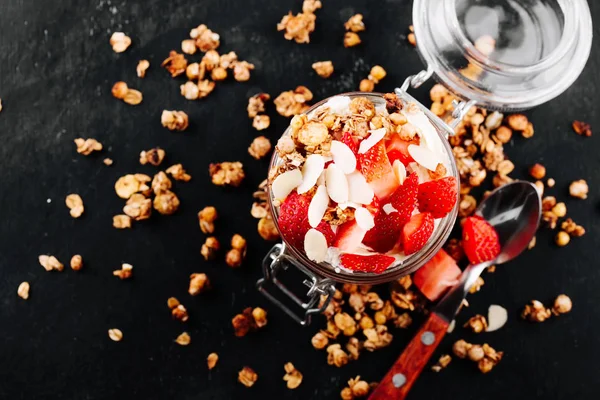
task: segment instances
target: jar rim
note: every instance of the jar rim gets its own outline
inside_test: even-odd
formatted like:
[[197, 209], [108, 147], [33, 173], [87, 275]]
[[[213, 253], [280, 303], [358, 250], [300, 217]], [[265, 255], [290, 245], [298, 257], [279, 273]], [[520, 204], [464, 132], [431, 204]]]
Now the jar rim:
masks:
[[[460, 193], [460, 182], [458, 168], [449, 143], [441, 127], [432, 120], [450, 162], [450, 176], [457, 178], [457, 201], [452, 211], [442, 219], [434, 233], [436, 236], [431, 238], [423, 249], [401, 261], [396, 265], [379, 274], [374, 273], [350, 272], [340, 269], [338, 273], [335, 267], [327, 263], [316, 263], [308, 259], [304, 253], [290, 245], [281, 233], [278, 223], [278, 208], [273, 202], [270, 181], [267, 187], [269, 207], [274, 219], [274, 223], [286, 248], [309, 269], [321, 277], [325, 277], [337, 282], [356, 284], [377, 284], [390, 282], [415, 271], [422, 266], [439, 251], [448, 238], [455, 224], [458, 213], [458, 193]], [[356, 91], [343, 93], [329, 97], [311, 106], [304, 114], [308, 114], [321, 106], [333, 97], [341, 96], [356, 97], [360, 96], [381, 98], [383, 100], [384, 93], [374, 92], [360, 92]], [[419, 102], [407, 93], [402, 93], [406, 101], [413, 102], [419, 106], [422, 111], [429, 110]], [[269, 165], [269, 172], [278, 162], [279, 158], [277, 152], [274, 152]], [[289, 125], [281, 136], [288, 134], [290, 129]], [[427, 112], [428, 120], [432, 114]]]

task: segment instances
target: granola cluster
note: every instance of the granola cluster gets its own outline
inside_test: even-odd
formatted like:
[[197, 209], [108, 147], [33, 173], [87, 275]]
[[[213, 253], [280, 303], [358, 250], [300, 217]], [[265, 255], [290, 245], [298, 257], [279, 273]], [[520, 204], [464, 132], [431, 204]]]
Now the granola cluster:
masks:
[[116, 98], [130, 105], [138, 105], [142, 102], [143, 98], [143, 94], [138, 90], [130, 88], [128, 86], [125, 82], [119, 81], [114, 84], [111, 91], [112, 95]]
[[376, 84], [380, 82], [387, 74], [384, 68], [378, 65], [372, 67], [368, 76], [368, 78], [362, 80], [359, 85], [359, 91], [366, 92], [373, 92]]
[[348, 20], [344, 25], [346, 32], [344, 36], [343, 43], [345, 48], [353, 47], [361, 43], [361, 39], [358, 33], [364, 31], [366, 28], [364, 23], [362, 14], [356, 14], [351, 16]]
[[310, 107], [308, 103], [312, 100], [313, 96], [312, 92], [306, 86], [298, 86], [296, 89], [282, 92], [274, 101], [277, 112], [284, 117], [291, 117], [306, 112]]
[[489, 373], [501, 360], [504, 352], [498, 352], [486, 343], [482, 345], [468, 343], [462, 339], [455, 342], [453, 346], [453, 353], [459, 358], [463, 359], [467, 358], [472, 361], [477, 363], [479, 370], [483, 373]]
[[[258, 93], [253, 96], [249, 98], [247, 109], [248, 117], [253, 120], [252, 125], [255, 129], [259, 131], [267, 129], [270, 125], [270, 117], [265, 114], [266, 108], [266, 101], [270, 100], [270, 95], [267, 93]], [[258, 159], [261, 157], [257, 157], [250, 153], [254, 157]], [[269, 150], [270, 148], [270, 142], [269, 144]]]
[[245, 177], [242, 162], [223, 162], [221, 163], [211, 163], [209, 166], [209, 174], [211, 177], [212, 183], [218, 186], [225, 186], [227, 185], [236, 187], [240, 185]]
[[[352, 360], [358, 360], [360, 353], [364, 350], [371, 352], [388, 346], [393, 339], [393, 334], [389, 331], [390, 327], [397, 329], [406, 329], [412, 324], [412, 318], [408, 311], [423, 310], [424, 300], [412, 287], [412, 281], [410, 276], [405, 276], [393, 284], [387, 300], [383, 298], [369, 285], [362, 285], [344, 284], [342, 290], [337, 290], [323, 312], [326, 319], [325, 328], [316, 333], [311, 340], [313, 347], [318, 350], [326, 349], [328, 363], [338, 367], [342, 367]], [[344, 342], [343, 338], [347, 338], [344, 345], [337, 342]], [[322, 298], [321, 307], [326, 299]]]
[[554, 301], [552, 308], [548, 308], [541, 302], [537, 300], [533, 300], [525, 306], [521, 313], [521, 318], [522, 318], [531, 322], [542, 322], [548, 319], [553, 315], [557, 316], [563, 314], [570, 312], [572, 308], [572, 301], [567, 295], [561, 294]]
[[363, 380], [361, 380], [360, 376], [355, 376], [357, 377], [351, 379], [347, 382], [348, 386], [342, 389], [340, 395], [341, 399], [346, 400], [352, 400], [366, 397], [369, 393], [372, 388], [376, 387], [377, 383], [372, 383], [370, 384]]
[[265, 178], [258, 187], [258, 190], [253, 193], [254, 202], [251, 209], [251, 215], [255, 218], [259, 220], [258, 225], [258, 234], [265, 240], [270, 241], [279, 239], [280, 236], [269, 208], [267, 200], [268, 196], [267, 190], [268, 182]]
[[231, 322], [234, 330], [235, 337], [242, 337], [251, 332], [253, 332], [267, 325], [267, 312], [263, 309], [259, 307], [253, 308], [249, 307], [244, 309], [242, 313], [235, 315]]
[[315, 14], [316, 10], [321, 8], [322, 4], [320, 0], [304, 0], [302, 7], [302, 11], [294, 16], [291, 11], [286, 15], [282, 19], [277, 25], [277, 31], [284, 31], [284, 38], [288, 40], [294, 40], [300, 44], [310, 42], [310, 35], [315, 29], [316, 16]]

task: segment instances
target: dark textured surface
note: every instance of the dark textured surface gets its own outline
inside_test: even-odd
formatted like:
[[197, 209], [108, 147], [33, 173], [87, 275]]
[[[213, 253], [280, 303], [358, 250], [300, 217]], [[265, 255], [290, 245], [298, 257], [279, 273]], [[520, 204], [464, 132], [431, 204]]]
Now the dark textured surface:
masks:
[[[287, 42], [274, 26], [289, 9], [300, 10], [301, 1], [212, 1], [150, 0], [143, 2], [5, 0], [0, 7], [0, 95], [5, 109], [0, 113], [0, 184], [0, 399], [122, 399], [337, 398], [346, 380], [358, 374], [370, 381], [380, 380], [419, 325], [404, 331], [394, 330], [395, 340], [388, 349], [365, 355], [342, 370], [326, 365], [326, 355], [313, 350], [309, 341], [317, 326], [302, 330], [258, 295], [253, 284], [260, 275], [260, 259], [270, 246], [259, 238], [250, 212], [252, 190], [265, 176], [267, 161], [253, 161], [245, 150], [255, 134], [245, 113], [247, 97], [261, 89], [274, 95], [303, 83], [313, 90], [317, 99], [356, 88], [372, 64], [383, 64], [389, 75], [378, 89], [390, 90], [422, 67], [416, 53], [403, 39], [411, 19], [409, 1], [326, 0], [309, 46]], [[471, 363], [457, 359], [439, 375], [426, 370], [413, 389], [411, 398], [524, 399], [596, 399], [599, 392], [600, 274], [596, 252], [600, 245], [597, 189], [600, 185], [599, 135], [586, 139], [574, 135], [569, 126], [574, 118], [600, 126], [595, 94], [600, 88], [598, 69], [600, 54], [596, 45], [586, 69], [574, 86], [557, 99], [528, 113], [537, 130], [533, 140], [515, 139], [506, 150], [518, 166], [514, 177], [525, 177], [526, 166], [540, 160], [558, 183], [552, 192], [566, 201], [571, 216], [584, 225], [589, 233], [563, 249], [554, 248], [550, 231], [539, 233], [537, 247], [487, 278], [483, 291], [470, 297], [472, 308], [460, 315], [459, 324], [476, 312], [484, 313], [490, 303], [503, 304], [510, 312], [509, 322], [501, 331], [475, 337], [460, 328], [443, 340], [439, 353], [448, 351], [458, 337], [489, 343], [505, 352], [505, 359], [490, 375], [482, 376]], [[171, 49], [177, 49], [191, 27], [203, 22], [222, 35], [221, 51], [233, 50], [258, 66], [249, 83], [225, 82], [205, 101], [188, 102], [178, 94], [178, 84], [158, 65]], [[194, 180], [176, 185], [183, 205], [174, 217], [155, 217], [124, 232], [111, 228], [111, 217], [123, 207], [112, 188], [117, 177], [130, 172], [154, 173], [155, 168], [137, 165], [139, 151], [158, 145], [167, 150], [167, 164], [182, 162]], [[198, 252], [203, 239], [194, 214], [208, 203], [219, 207], [218, 236], [224, 244], [235, 231], [249, 238], [248, 258], [243, 269], [231, 270], [221, 262], [205, 263]], [[532, 297], [549, 302], [561, 291], [571, 295], [575, 304], [572, 313], [536, 326], [518, 320], [519, 308]], [[212, 187], [207, 174], [208, 162], [239, 159], [246, 165], [247, 179], [240, 189]], [[229, 318], [247, 306], [261, 305], [270, 310], [269, 324], [262, 332], [239, 339], [232, 334]], [[81, 272], [46, 273], [37, 262], [37, 254], [53, 253], [66, 263], [74, 252], [84, 255], [85, 267]], [[359, 48], [342, 48], [343, 21], [356, 11], [364, 14], [368, 29]], [[159, 125], [160, 113], [164, 109], [185, 109], [193, 123], [186, 133], [171, 133]], [[111, 98], [111, 84], [121, 79], [144, 92], [144, 102], [136, 108]], [[208, 272], [216, 290], [192, 299], [187, 293], [188, 275], [193, 272]], [[74, 137], [95, 137], [106, 146], [103, 154], [86, 157], [75, 154]], [[177, 296], [187, 307], [192, 318], [185, 325], [171, 319], [165, 303], [169, 296]], [[111, 31], [123, 30], [133, 38], [133, 45], [125, 54], [114, 54], [107, 43]], [[87, 209], [82, 219], [72, 220], [64, 204], [64, 196], [73, 191], [82, 195]], [[285, 388], [283, 365], [290, 360], [305, 374], [302, 386], [293, 392]], [[588, 179], [592, 192], [587, 202], [567, 198], [568, 182], [581, 178]], [[310, 67], [312, 61], [333, 59], [337, 73], [328, 82], [316, 77]], [[249, 390], [235, 382], [242, 365], [252, 366], [260, 375], [257, 384]], [[110, 274], [124, 261], [134, 265], [135, 278], [121, 282]], [[270, 108], [273, 124], [266, 134], [275, 141], [287, 122]], [[146, 57], [152, 64], [144, 81], [135, 76], [135, 63]], [[31, 282], [31, 298], [22, 302], [14, 292], [23, 279]], [[189, 330], [193, 343], [184, 349], [172, 341], [182, 330]], [[217, 368], [208, 373], [204, 357], [213, 350], [221, 355]], [[106, 329], [120, 327], [126, 336], [120, 344], [109, 341]], [[112, 168], [102, 165], [104, 155], [115, 159]], [[425, 102], [428, 86], [416, 93]], [[590, 2], [595, 16], [600, 12], [597, 2]]]

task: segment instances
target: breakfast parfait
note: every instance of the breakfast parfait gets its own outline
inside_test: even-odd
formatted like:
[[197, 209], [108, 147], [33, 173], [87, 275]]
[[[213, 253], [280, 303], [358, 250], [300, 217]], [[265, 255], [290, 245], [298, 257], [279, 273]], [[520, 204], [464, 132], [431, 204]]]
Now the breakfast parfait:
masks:
[[422, 250], [433, 236], [442, 218], [446, 217], [456, 206], [458, 185], [456, 178], [449, 173], [451, 162], [440, 136], [428, 118], [416, 104], [406, 102], [391, 93], [378, 98], [371, 96], [335, 96], [307, 114], [296, 115], [290, 123], [290, 127], [277, 143], [276, 161], [269, 174], [271, 199], [277, 211], [277, 225], [285, 242], [314, 262], [330, 264], [337, 272], [359, 272], [380, 274]]

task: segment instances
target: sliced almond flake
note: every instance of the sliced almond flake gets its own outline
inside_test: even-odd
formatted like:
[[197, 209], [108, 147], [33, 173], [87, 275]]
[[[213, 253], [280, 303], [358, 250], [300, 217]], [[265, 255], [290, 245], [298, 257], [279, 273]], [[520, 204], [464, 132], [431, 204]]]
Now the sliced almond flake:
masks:
[[373, 201], [374, 194], [372, 187], [366, 182], [365, 178], [360, 172], [356, 171], [348, 175], [347, 174], [347, 179], [349, 191], [349, 201], [361, 204], [369, 204]]
[[301, 194], [308, 192], [316, 183], [319, 177], [324, 169], [325, 161], [323, 156], [317, 154], [313, 154], [308, 156], [304, 165], [302, 169], [302, 181], [298, 188], [298, 193]]
[[407, 109], [414, 110], [414, 112], [404, 112], [408, 122], [416, 127], [422, 142], [425, 146], [427, 148], [433, 152], [438, 154], [443, 152], [443, 147], [441, 139], [436, 129], [426, 115], [420, 110], [415, 107], [407, 107]]
[[316, 192], [312, 199], [308, 209], [308, 217], [309, 223], [311, 227], [316, 228], [320, 223], [328, 207], [329, 203], [329, 196], [327, 192], [327, 188], [323, 185], [319, 185]]
[[288, 196], [288, 194], [302, 183], [302, 174], [299, 169], [294, 169], [296, 170], [287, 171], [280, 175], [276, 177], [272, 185], [272, 191], [273, 195], [277, 200], [282, 201]]
[[306, 234], [304, 240], [304, 246], [305, 252], [308, 258], [313, 261], [318, 262], [324, 261], [327, 254], [328, 247], [326, 238], [321, 232], [314, 229], [310, 229]]
[[359, 227], [366, 231], [372, 229], [375, 225], [374, 218], [372, 214], [364, 207], [360, 207], [355, 210], [355, 219]]
[[434, 171], [436, 170], [437, 165], [441, 162], [441, 158], [435, 153], [423, 146], [419, 145], [414, 145], [412, 144], [408, 146], [408, 151], [410, 155], [416, 162], [429, 170]]
[[394, 208], [392, 204], [390, 203], [384, 204], [382, 208], [385, 213], [389, 215], [390, 214], [394, 212], [398, 212], [398, 210]]
[[348, 183], [346, 176], [342, 170], [335, 164], [330, 164], [326, 171], [326, 184], [327, 190], [329, 195], [332, 200], [338, 203], [344, 203], [348, 201], [349, 194]]
[[358, 153], [360, 154], [364, 154], [374, 146], [381, 140], [382, 140], [386, 133], [386, 128], [379, 128], [381, 129], [372, 130], [368, 131], [372, 134], [365, 139], [360, 142]]
[[486, 331], [489, 332], [495, 331], [501, 328], [506, 324], [508, 317], [507, 311], [504, 307], [497, 305], [490, 305], [488, 312], [488, 325]]
[[345, 174], [349, 174], [355, 171], [357, 163], [356, 157], [350, 148], [345, 144], [339, 141], [335, 140], [331, 142], [331, 147], [330, 149], [334, 163], [340, 167]]
[[457, 322], [453, 319], [449, 325], [447, 329], [447, 333], [452, 333], [455, 327], [456, 323]]
[[319, 177], [316, 182], [317, 186], [324, 185], [325, 185], [325, 170], [324, 170]]
[[341, 210], [345, 210], [347, 208], [352, 208], [356, 209], [361, 207], [361, 204], [349, 201], [345, 203], [339, 203], [338, 206]]
[[398, 160], [395, 160], [392, 166], [393, 166], [393, 170], [397, 180], [400, 185], [402, 185], [407, 175], [406, 168], [403, 163]]

